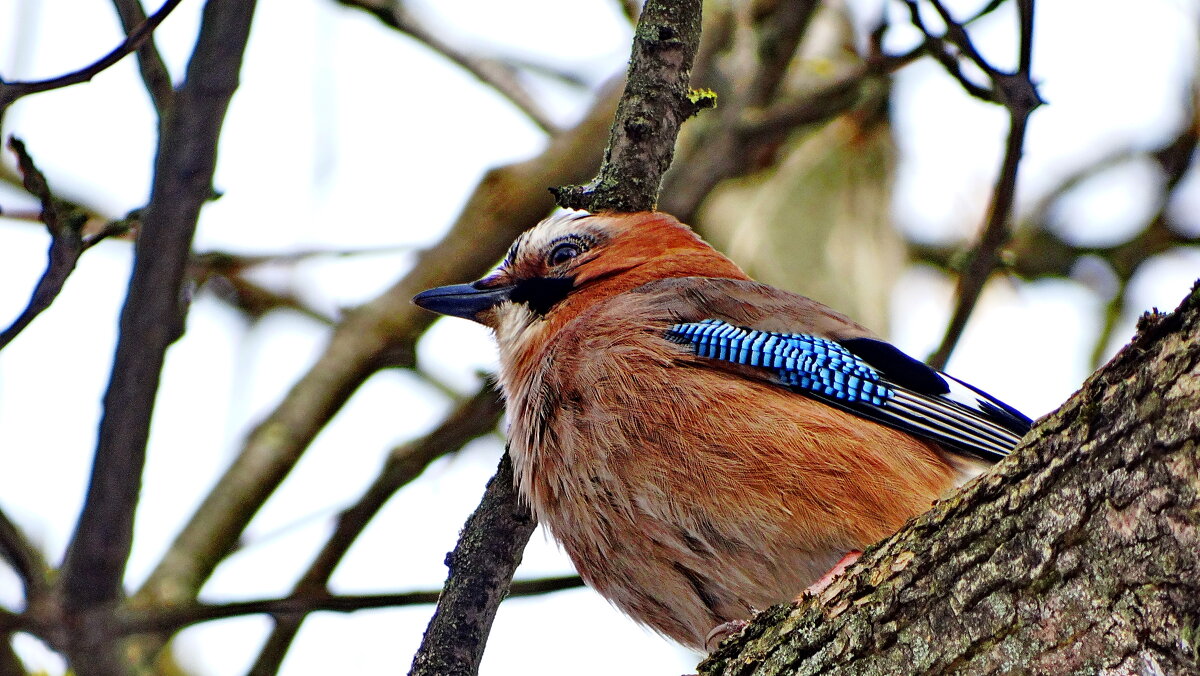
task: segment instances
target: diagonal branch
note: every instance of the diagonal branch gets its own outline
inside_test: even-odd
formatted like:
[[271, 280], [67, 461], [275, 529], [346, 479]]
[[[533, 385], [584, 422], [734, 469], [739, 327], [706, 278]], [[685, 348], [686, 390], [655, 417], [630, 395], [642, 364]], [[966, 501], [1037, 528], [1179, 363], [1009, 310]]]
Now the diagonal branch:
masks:
[[139, 48], [149, 39], [152, 33], [182, 0], [166, 0], [158, 11], [129, 32], [125, 40], [110, 52], [93, 63], [77, 71], [46, 80], [7, 82], [0, 80], [0, 116], [14, 102], [23, 96], [53, 90], [88, 81]]
[[[652, 208], [657, 201], [662, 174], [669, 165], [681, 123], [700, 108], [688, 89], [689, 72], [700, 38], [701, 3], [697, 0], [648, 0], [638, 22], [626, 84], [613, 124], [605, 159], [596, 178], [585, 187], [558, 188], [554, 193], [561, 206], [599, 210], [627, 211]], [[477, 673], [495, 615], [537, 521], [518, 497], [510, 458], [506, 452], [480, 503], [463, 528], [455, 548], [448, 556], [449, 578], [412, 664], [410, 676], [469, 676]]]
[[385, 25], [413, 38], [445, 57], [506, 98], [546, 133], [555, 134], [559, 129], [521, 83], [512, 67], [498, 60], [482, 57], [456, 48], [440, 38], [431, 30], [422, 24], [405, 8], [400, 0], [336, 0], [341, 4], [362, 10], [374, 16]]
[[2, 509], [0, 512], [0, 555], [13, 569], [22, 582], [27, 606], [37, 603], [45, 594], [47, 585], [46, 574], [48, 568], [41, 554]]
[[[956, 293], [957, 301], [941, 344], [928, 360], [929, 364], [939, 369], [944, 368], [965, 327], [986, 282], [1000, 262], [1000, 253], [1011, 237], [1011, 214], [1014, 204], [1017, 178], [1029, 116], [1041, 103], [1030, 70], [1032, 50], [1034, 0], [1017, 0], [1021, 31], [1018, 70], [1012, 74], [1004, 73], [988, 66], [987, 70], [1009, 113], [1009, 130], [1002, 164], [997, 177], [984, 229], [958, 281]], [[965, 30], [946, 16], [948, 25], [958, 26], [955, 34], [967, 35]]]
[[47, 266], [37, 284], [27, 305], [15, 320], [0, 335], [0, 351], [5, 347], [57, 298], [83, 252], [112, 233], [106, 229], [90, 237], [83, 237], [82, 231], [89, 218], [86, 213], [55, 197], [46, 179], [27, 152], [22, 141], [13, 136], [8, 144], [18, 157], [18, 164], [23, 175], [23, 187], [41, 202], [40, 218], [51, 235]]
[[[503, 409], [502, 400], [490, 381], [474, 396], [460, 404], [437, 428], [425, 436], [394, 449], [376, 479], [355, 504], [341, 513], [334, 530], [315, 559], [293, 588], [293, 596], [324, 592], [333, 573], [360, 534], [395, 492], [418, 477], [433, 460], [459, 449], [470, 441], [495, 429]], [[304, 619], [303, 613], [276, 616], [276, 623], [250, 672], [251, 676], [276, 674]]]
[[464, 526], [454, 550], [446, 558], [450, 571], [436, 609], [413, 661], [409, 676], [457, 676], [477, 673], [494, 617], [500, 603], [508, 593], [513, 573], [521, 560], [524, 548], [536, 525], [536, 518], [519, 502], [510, 458], [506, 452], [502, 457], [496, 474], [489, 483], [480, 504]]
[[[154, 42], [153, 36], [138, 47], [136, 53], [140, 75], [161, 122], [172, 108], [175, 94], [170, 74]], [[127, 35], [132, 35], [147, 19], [140, 0], [113, 0], [114, 7]]]

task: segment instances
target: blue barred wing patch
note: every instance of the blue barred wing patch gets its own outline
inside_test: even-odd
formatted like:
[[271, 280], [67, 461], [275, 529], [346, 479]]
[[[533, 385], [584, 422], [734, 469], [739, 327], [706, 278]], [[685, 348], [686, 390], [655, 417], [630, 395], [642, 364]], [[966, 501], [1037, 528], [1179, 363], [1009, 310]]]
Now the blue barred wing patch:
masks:
[[773, 371], [778, 383], [793, 390], [803, 392], [855, 414], [991, 462], [1004, 458], [1018, 443], [1032, 422], [1027, 417], [979, 390], [911, 359], [894, 348], [882, 349], [872, 339], [851, 339], [848, 345], [807, 334], [777, 333], [740, 327], [711, 318], [700, 322], [675, 324], [666, 331], [666, 339], [692, 347], [698, 356], [742, 365], [760, 367]]
[[698, 356], [751, 366], [773, 369], [781, 384], [807, 391], [846, 403], [865, 403], [879, 406], [896, 395], [876, 370], [836, 342], [806, 334], [788, 334], [743, 328], [718, 320], [709, 319], [698, 322], [677, 324], [668, 329], [666, 337], [673, 342], [691, 345]]

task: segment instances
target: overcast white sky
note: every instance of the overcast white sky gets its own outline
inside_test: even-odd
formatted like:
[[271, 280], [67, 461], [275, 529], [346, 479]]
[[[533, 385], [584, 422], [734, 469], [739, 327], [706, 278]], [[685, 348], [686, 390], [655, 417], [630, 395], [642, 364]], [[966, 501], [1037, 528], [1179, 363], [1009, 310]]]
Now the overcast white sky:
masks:
[[[441, 236], [486, 168], [535, 154], [545, 142], [541, 133], [503, 100], [426, 49], [329, 0], [261, 0], [240, 89], [229, 112], [216, 181], [225, 196], [204, 209], [196, 249], [264, 253], [321, 247], [426, 246]], [[84, 492], [130, 258], [128, 244], [110, 241], [87, 253], [58, 302], [0, 356], [0, 504], [55, 558], [61, 555]], [[1040, 2], [1034, 67], [1048, 105], [1033, 116], [1020, 188], [1025, 205], [1063, 173], [1116, 147], [1153, 145], [1167, 138], [1181, 121], [1181, 86], [1197, 63], [1197, 3], [1193, 0], [1148, 0], [1134, 11], [1118, 0]], [[327, 329], [303, 317], [278, 312], [253, 326], [203, 293], [192, 308], [186, 335], [170, 352], [152, 435], [128, 583], [136, 587], [231, 457], [245, 431], [267, 413], [321, 350]], [[371, 480], [388, 448], [433, 426], [449, 404], [437, 391], [402, 372], [374, 376], [318, 439], [304, 460], [250, 527], [248, 548], [220, 569], [203, 593], [210, 600], [282, 596], [328, 532], [331, 517]], [[949, 370], [1036, 416], [1052, 410], [1085, 379], [1105, 284], [1081, 281], [991, 284]], [[25, 99], [12, 108], [4, 132], [21, 136], [56, 188], [116, 216], [146, 202], [155, 123], [130, 59], [86, 84]], [[1003, 113], [970, 99], [929, 63], [900, 72], [895, 95], [897, 137], [903, 154], [894, 212], [899, 225], [927, 240], [960, 237], [978, 221], [979, 196], [991, 184], [1003, 142]], [[697, 658], [634, 625], [587, 589], [504, 603], [483, 663], [484, 674], [685, 673]], [[443, 558], [493, 470], [502, 444], [492, 437], [438, 463], [390, 503], [333, 577], [336, 592], [366, 592], [438, 588], [445, 577]], [[599, 82], [624, 64], [631, 32], [613, 0], [420, 1], [410, 6], [462, 46], [551, 63]], [[121, 40], [109, 3], [72, 0], [0, 0], [0, 74], [9, 79], [37, 79], [77, 69]], [[432, 607], [312, 616], [282, 671], [289, 675], [406, 670]], [[1159, 178], [1151, 166], [1133, 163], [1093, 180], [1060, 216], [1064, 232], [1081, 242], [1120, 242], [1145, 214], [1145, 195]], [[294, 283], [317, 305], [332, 312], [374, 296], [409, 267], [411, 252], [345, 260], [321, 260], [275, 271], [270, 281]], [[942, 332], [951, 299], [950, 282], [924, 269], [903, 277], [893, 298], [892, 339], [914, 355], [928, 354]], [[180, 658], [197, 674], [242, 674], [269, 628], [268, 619], [253, 617], [190, 628], [178, 642]], [[466, 321], [439, 321], [419, 348], [439, 376], [466, 393], [496, 360], [486, 332]], [[0, 325], [19, 313], [43, 267], [47, 236], [37, 227], [0, 218]], [[1200, 272], [1200, 253], [1194, 250], [1160, 257], [1138, 275], [1131, 293], [1137, 308], [1173, 308]], [[160, 29], [157, 40], [174, 74], [182, 73], [202, 3], [186, 0]], [[975, 32], [983, 52], [1001, 62], [1012, 58], [1011, 16], [1002, 10]], [[537, 533], [519, 577], [570, 572], [569, 561]], [[556, 85], [538, 81], [537, 90], [563, 122], [570, 122], [588, 101]], [[1200, 231], [1200, 181], [1193, 173], [1176, 208], [1190, 228]], [[30, 667], [62, 674], [62, 663], [29, 638], [20, 647]], [[10, 571], [0, 571], [0, 602], [11, 606], [20, 600]], [[0, 188], [0, 208], [29, 207], [30, 201]], [[1132, 335], [1132, 316], [1125, 318], [1112, 350]], [[858, 0], [860, 16], [879, 11], [879, 2]], [[914, 37], [896, 30], [897, 48]]]

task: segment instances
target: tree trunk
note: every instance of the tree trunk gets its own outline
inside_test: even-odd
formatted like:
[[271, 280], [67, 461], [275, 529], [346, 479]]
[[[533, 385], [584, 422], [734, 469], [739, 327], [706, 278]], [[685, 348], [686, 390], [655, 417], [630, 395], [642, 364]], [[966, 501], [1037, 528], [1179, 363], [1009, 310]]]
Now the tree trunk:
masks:
[[1137, 337], [1058, 411], [1041, 422], [1016, 454], [863, 555], [860, 563], [819, 597], [769, 609], [699, 666], [703, 675], [968, 673], [1073, 674], [1200, 674], [1200, 290], [1199, 283], [1175, 313], [1144, 317]]

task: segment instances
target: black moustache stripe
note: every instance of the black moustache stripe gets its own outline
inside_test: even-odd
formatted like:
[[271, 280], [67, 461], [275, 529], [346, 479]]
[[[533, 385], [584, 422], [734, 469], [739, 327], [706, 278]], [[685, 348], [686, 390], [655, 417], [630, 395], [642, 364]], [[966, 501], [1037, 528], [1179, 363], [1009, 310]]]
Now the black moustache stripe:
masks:
[[567, 297], [574, 288], [574, 278], [531, 278], [520, 282], [515, 287], [510, 297], [513, 302], [526, 304], [535, 313], [542, 316], [546, 315], [553, 307]]

